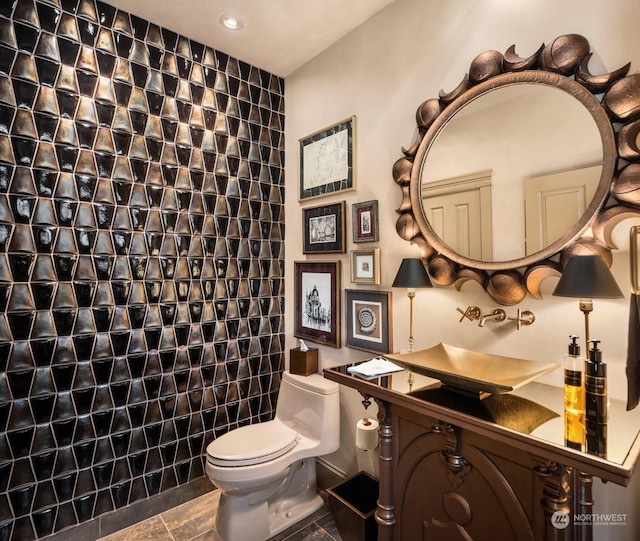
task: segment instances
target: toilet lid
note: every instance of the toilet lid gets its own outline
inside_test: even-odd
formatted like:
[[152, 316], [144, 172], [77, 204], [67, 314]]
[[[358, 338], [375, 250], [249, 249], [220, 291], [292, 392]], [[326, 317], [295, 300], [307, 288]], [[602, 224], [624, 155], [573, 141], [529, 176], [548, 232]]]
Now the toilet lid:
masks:
[[230, 467], [256, 464], [268, 461], [281, 456], [296, 445], [298, 433], [277, 420], [245, 426], [233, 430], [221, 436], [209, 444], [207, 448], [207, 459], [211, 464]]

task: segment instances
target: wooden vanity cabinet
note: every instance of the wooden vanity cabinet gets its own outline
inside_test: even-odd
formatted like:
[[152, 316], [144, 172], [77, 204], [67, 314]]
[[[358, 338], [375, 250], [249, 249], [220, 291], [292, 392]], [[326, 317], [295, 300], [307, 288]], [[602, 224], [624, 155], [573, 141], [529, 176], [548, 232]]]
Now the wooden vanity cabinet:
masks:
[[533, 424], [549, 425], [552, 430], [534, 432], [529, 421], [527, 428], [481, 417], [453, 400], [445, 404], [430, 399], [436, 394], [406, 392], [407, 372], [367, 380], [350, 375], [344, 366], [324, 370], [324, 377], [357, 390], [363, 396], [365, 408], [375, 401], [378, 406], [379, 434], [379, 493], [376, 517], [379, 541], [459, 540], [464, 541], [550, 540], [593, 541], [593, 529], [587, 521], [575, 521], [575, 517], [591, 515], [594, 511], [592, 487], [594, 477], [624, 486], [628, 486], [640, 453], [640, 409], [625, 413], [623, 404], [613, 404], [616, 410], [609, 428], [608, 458], [574, 450], [564, 445], [562, 431], [562, 389], [536, 383], [530, 384], [512, 395], [532, 404], [533, 411], [549, 411], [548, 420]]
[[482, 539], [519, 540], [534, 539], [534, 531], [543, 532], [544, 515], [539, 503], [543, 498], [543, 479], [534, 473], [538, 463], [526, 452], [499, 444], [491, 439], [400, 407], [392, 407], [391, 422], [393, 432], [392, 459], [393, 496], [395, 524], [393, 530], [393, 540], [443, 540]]

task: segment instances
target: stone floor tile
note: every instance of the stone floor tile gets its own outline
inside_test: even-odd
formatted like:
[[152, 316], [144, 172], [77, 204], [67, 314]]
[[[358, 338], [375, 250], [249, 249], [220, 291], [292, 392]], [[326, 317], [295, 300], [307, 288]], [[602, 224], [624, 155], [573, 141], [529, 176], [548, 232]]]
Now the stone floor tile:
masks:
[[147, 541], [151, 540], [156, 541], [174, 541], [174, 539], [165, 525], [160, 516], [155, 516], [139, 523], [109, 535], [98, 540], [99, 541]]

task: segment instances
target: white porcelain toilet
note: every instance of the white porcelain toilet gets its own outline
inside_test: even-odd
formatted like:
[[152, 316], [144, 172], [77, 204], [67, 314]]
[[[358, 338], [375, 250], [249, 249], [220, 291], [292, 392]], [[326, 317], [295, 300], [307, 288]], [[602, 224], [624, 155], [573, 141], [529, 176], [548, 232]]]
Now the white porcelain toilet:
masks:
[[336, 451], [339, 447], [339, 385], [316, 374], [304, 377], [284, 371], [280, 387], [275, 417], [272, 421], [240, 427], [221, 436], [208, 445], [206, 471], [209, 478], [221, 492], [216, 521], [216, 530], [224, 541], [263, 541], [287, 528], [320, 508], [324, 503], [317, 493], [315, 457]]

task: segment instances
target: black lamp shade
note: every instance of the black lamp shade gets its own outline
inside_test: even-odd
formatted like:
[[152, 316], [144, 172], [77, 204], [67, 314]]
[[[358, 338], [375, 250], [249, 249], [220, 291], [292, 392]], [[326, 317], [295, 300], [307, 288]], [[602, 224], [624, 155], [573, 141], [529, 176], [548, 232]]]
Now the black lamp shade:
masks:
[[574, 256], [570, 258], [553, 293], [554, 296], [585, 298], [621, 298], [623, 295], [609, 269], [601, 257], [596, 255], [587, 255], [585, 256]]
[[391, 287], [414, 288], [419, 288], [432, 287], [432, 284], [423, 263], [421, 259], [417, 258], [405, 258], [402, 262], [394, 281]]

